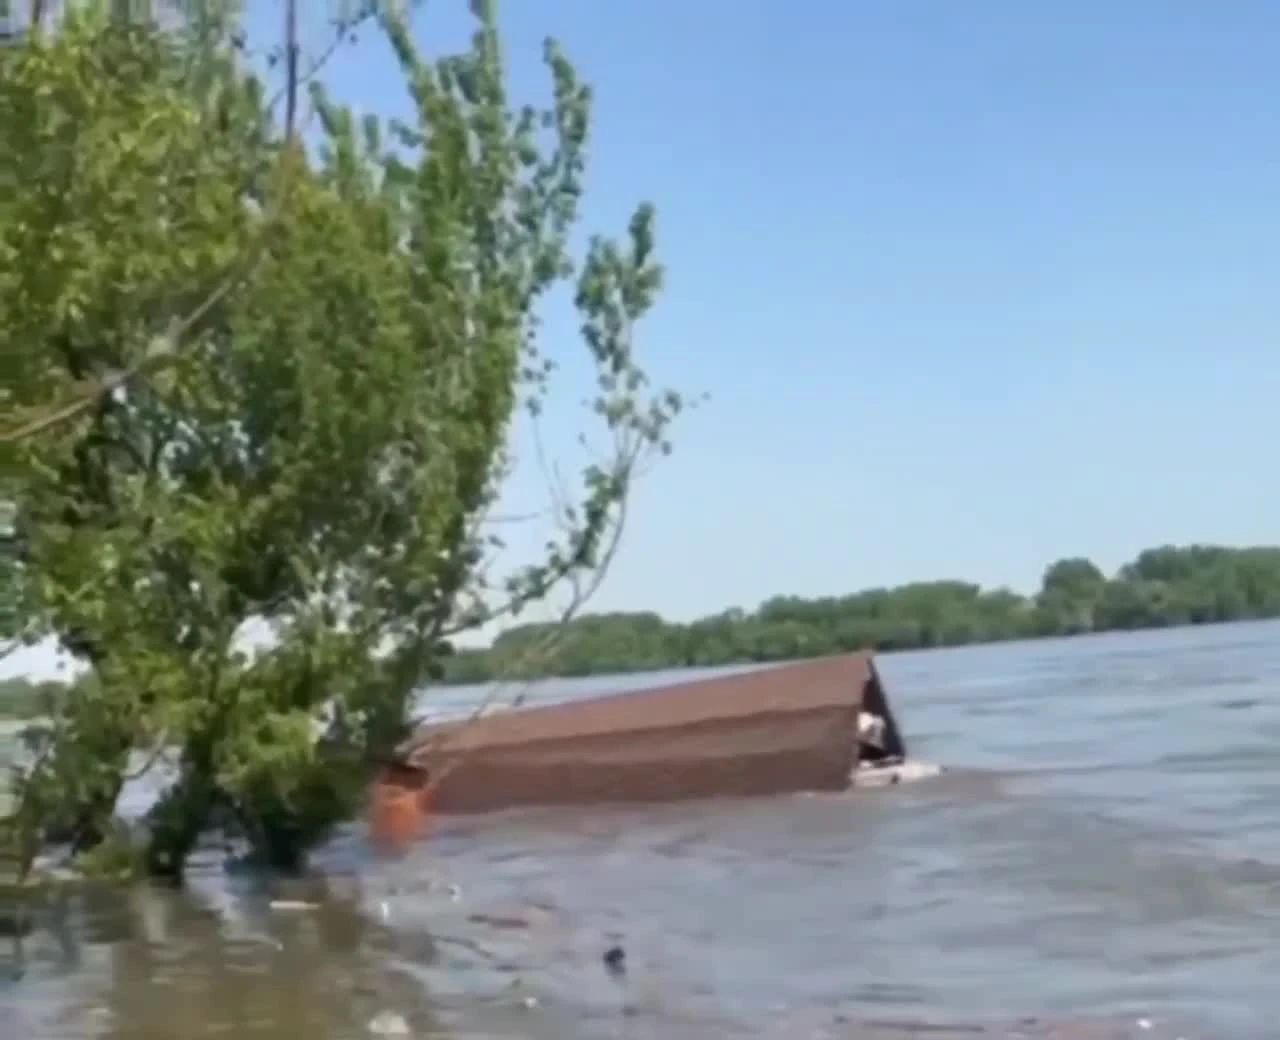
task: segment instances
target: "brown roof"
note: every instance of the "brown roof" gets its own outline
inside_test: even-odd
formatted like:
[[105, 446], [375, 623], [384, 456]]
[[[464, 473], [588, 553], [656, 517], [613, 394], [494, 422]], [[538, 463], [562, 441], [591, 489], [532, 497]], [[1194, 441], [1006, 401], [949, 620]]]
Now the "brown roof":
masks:
[[542, 741], [695, 725], [702, 722], [860, 705], [865, 685], [875, 674], [871, 654], [861, 653], [819, 658], [588, 700], [501, 712], [473, 721], [452, 722], [425, 726], [412, 736], [405, 749], [411, 758], [425, 744], [450, 736], [446, 746], [527, 744]]

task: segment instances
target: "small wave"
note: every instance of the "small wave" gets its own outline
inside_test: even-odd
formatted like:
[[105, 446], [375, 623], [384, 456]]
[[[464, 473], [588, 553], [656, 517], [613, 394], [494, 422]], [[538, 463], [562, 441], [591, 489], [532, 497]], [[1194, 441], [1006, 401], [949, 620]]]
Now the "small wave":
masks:
[[888, 786], [916, 782], [941, 776], [945, 769], [939, 764], [913, 760], [908, 760], [899, 764], [884, 766], [866, 764], [854, 772], [853, 784], [858, 788]]

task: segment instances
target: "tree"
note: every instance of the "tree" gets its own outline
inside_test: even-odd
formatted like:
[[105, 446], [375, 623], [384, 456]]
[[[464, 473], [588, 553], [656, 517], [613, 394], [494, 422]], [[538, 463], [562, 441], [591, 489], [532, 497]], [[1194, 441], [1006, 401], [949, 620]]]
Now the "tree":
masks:
[[[231, 7], [204, 3], [175, 24], [118, 16], [107, 3], [66, 4], [56, 32], [34, 30], [2, 53], [0, 179], [19, 188], [0, 197], [0, 379], [10, 426], [3, 463], [20, 565], [29, 578], [24, 620], [28, 635], [53, 635], [91, 667], [46, 731], [34, 735], [37, 766], [21, 779], [27, 826], [92, 848], [103, 836], [132, 755], [174, 748], [178, 780], [151, 815], [146, 860], [152, 872], [175, 875], [214, 816], [231, 820], [265, 862], [291, 868], [355, 806], [371, 761], [403, 736], [411, 693], [439, 670], [453, 636], [570, 585], [570, 612], [580, 606], [612, 554], [638, 463], [666, 444], [680, 396], [650, 388], [633, 354], [634, 332], [661, 286], [649, 206], [637, 208], [623, 241], [593, 238], [580, 264], [570, 254], [590, 130], [590, 93], [553, 41], [545, 49], [554, 101], [542, 110], [509, 101], [494, 5], [476, 2], [477, 31], [468, 50], [430, 63], [417, 51], [405, 19], [370, 7], [360, 13], [384, 31], [412, 96], [417, 118], [404, 123], [356, 117], [333, 102], [298, 57], [295, 4], [286, 7], [283, 91], [274, 99], [243, 57], [243, 39]], [[545, 557], [494, 581], [492, 509], [512, 464], [508, 438], [519, 411], [539, 412], [554, 366], [540, 353], [536, 317], [545, 293], [574, 276], [583, 337], [602, 389], [595, 406], [612, 451], [583, 473], [579, 501], [555, 504], [563, 534]], [[314, 155], [301, 145], [299, 93], [305, 85], [322, 133]], [[254, 655], [241, 642], [247, 627], [271, 631], [272, 643]]]
[[1046, 569], [1042, 582], [1041, 596], [1059, 596], [1074, 599], [1097, 597], [1106, 581], [1106, 577], [1093, 561], [1082, 557], [1060, 559]]

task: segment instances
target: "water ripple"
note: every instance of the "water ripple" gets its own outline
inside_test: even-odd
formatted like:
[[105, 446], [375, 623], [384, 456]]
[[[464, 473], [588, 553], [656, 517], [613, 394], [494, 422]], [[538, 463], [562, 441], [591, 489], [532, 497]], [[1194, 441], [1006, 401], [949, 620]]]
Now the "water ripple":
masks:
[[[0, 989], [0, 1036], [179, 1040], [225, 1034], [259, 1040], [368, 1036], [369, 1023], [402, 1023], [414, 1036], [615, 1037], [977, 1037], [1264, 1040], [1280, 1012], [1271, 952], [1280, 922], [1280, 651], [1280, 624], [1252, 624], [886, 656], [881, 668], [915, 752], [955, 767], [938, 781], [852, 794], [609, 811], [531, 812], [449, 822], [401, 860], [371, 860], [359, 827], [349, 828], [320, 857], [327, 876], [301, 892], [225, 875], [212, 864], [185, 893], [144, 893], [128, 899], [83, 896], [46, 914], [25, 945], [23, 980]], [[616, 943], [628, 951], [625, 979], [602, 970], [600, 953]], [[540, 686], [537, 700], [582, 696], [593, 683]], [[434, 706], [445, 713], [465, 710], [469, 692], [454, 690]], [[315, 904], [311, 912], [272, 913], [277, 897]]]

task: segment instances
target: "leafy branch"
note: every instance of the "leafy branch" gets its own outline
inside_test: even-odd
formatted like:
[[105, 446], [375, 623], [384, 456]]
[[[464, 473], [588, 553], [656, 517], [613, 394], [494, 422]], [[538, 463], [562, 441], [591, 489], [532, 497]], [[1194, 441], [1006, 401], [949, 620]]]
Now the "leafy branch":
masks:
[[[90, 667], [89, 678], [59, 709], [57, 736], [31, 790], [54, 827], [88, 848], [102, 834], [135, 755], [149, 764], [171, 747], [179, 779], [151, 815], [147, 863], [174, 873], [215, 815], [239, 828], [270, 863], [293, 864], [357, 804], [371, 757], [403, 737], [413, 696], [440, 673], [452, 637], [560, 599], [559, 618], [572, 618], [598, 589], [620, 546], [632, 489], [646, 463], [669, 450], [668, 431], [684, 405], [679, 395], [651, 387], [637, 359], [636, 331], [662, 286], [650, 206], [639, 206], [622, 242], [593, 238], [580, 265], [569, 249], [582, 195], [591, 120], [591, 92], [554, 42], [544, 48], [551, 98], [544, 106], [511, 104], [493, 4], [477, 1], [471, 46], [428, 62], [402, 16], [364, 4], [339, 23], [340, 36], [360, 17], [382, 29], [414, 104], [411, 119], [359, 118], [327, 96], [317, 62], [300, 72], [296, 5], [286, 6], [281, 55], [285, 94], [273, 99], [247, 68], [238, 26], [225, 17], [174, 30], [114, 25], [88, 5], [2, 56], [0, 130], [20, 146], [0, 157], [0, 175], [32, 187], [0, 201], [0, 349], [9, 399], [37, 403], [74, 384], [77, 397], [11, 429], [4, 477], [12, 492], [28, 637], [50, 633]], [[545, 554], [497, 579], [496, 507], [512, 466], [512, 426], [524, 407], [537, 423], [555, 367], [538, 313], [549, 291], [568, 284], [581, 318], [580, 338], [599, 384], [590, 415], [607, 433], [605, 450], [569, 489], [535, 442], [557, 532]], [[317, 131], [314, 148], [301, 148], [302, 84]], [[252, 651], [235, 638], [252, 627], [268, 637]]]

